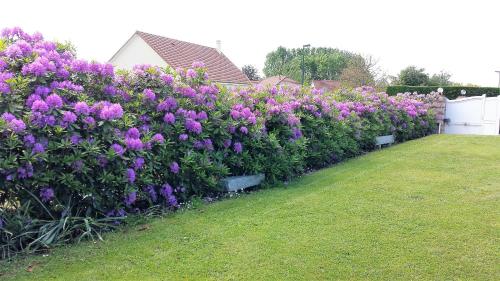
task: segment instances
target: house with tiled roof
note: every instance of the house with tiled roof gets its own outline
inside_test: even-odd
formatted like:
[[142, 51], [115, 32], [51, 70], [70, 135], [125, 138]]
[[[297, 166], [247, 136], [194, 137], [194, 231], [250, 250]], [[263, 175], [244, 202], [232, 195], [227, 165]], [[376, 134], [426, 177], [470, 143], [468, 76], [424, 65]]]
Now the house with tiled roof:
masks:
[[312, 87], [317, 89], [322, 90], [325, 92], [333, 92], [341, 87], [341, 85], [340, 81], [330, 80], [314, 80], [310, 83]]
[[194, 61], [200, 61], [204, 63], [207, 69], [207, 73], [210, 80], [228, 86], [244, 86], [252, 84], [246, 76], [232, 61], [224, 55], [220, 49], [220, 41], [218, 41], [217, 48], [209, 47], [165, 37], [137, 31], [132, 36], [115, 54], [109, 61], [116, 67], [123, 69], [132, 69], [133, 66], [139, 64], [148, 64], [162, 67], [169, 66], [175, 69], [179, 67], [184, 68], [190, 67]]

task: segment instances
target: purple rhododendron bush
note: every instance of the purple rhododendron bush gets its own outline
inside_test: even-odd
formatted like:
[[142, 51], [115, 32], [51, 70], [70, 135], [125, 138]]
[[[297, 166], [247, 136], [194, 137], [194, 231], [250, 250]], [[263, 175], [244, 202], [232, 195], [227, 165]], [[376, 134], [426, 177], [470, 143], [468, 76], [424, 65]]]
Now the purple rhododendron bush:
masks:
[[44, 40], [40, 34], [28, 35], [18, 28], [3, 30], [0, 41], [0, 242], [4, 256], [16, 251], [39, 249], [56, 243], [98, 237], [100, 232], [112, 228], [129, 213], [140, 214], [157, 205], [172, 211], [195, 196], [200, 197], [213, 196], [220, 193], [219, 180], [225, 176], [265, 173], [267, 183], [286, 180], [312, 169], [317, 169], [373, 149], [376, 136], [394, 134], [399, 142], [428, 135], [434, 130], [434, 117], [423, 100], [410, 95], [391, 97], [367, 87], [327, 94], [310, 88], [249, 88], [230, 91], [210, 82], [202, 62], [194, 62], [192, 68], [172, 70], [149, 66], [138, 66], [130, 71], [115, 71], [111, 65], [79, 60], [70, 46]]

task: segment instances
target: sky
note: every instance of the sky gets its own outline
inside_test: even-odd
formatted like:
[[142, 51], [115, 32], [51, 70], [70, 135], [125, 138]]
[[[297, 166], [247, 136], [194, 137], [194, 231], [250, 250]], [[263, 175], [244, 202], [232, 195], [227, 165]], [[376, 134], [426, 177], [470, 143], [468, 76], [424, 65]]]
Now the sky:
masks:
[[65, 1], [53, 0], [41, 1], [17, 0], [2, 3], [0, 18], [0, 28], [19, 26], [28, 32], [40, 31], [47, 40], [70, 41], [75, 45], [80, 58], [104, 62], [109, 60], [136, 30], [208, 46], [215, 47], [216, 40], [222, 40], [222, 50], [239, 68], [247, 64], [254, 65], [261, 71], [264, 65], [266, 54], [280, 46], [296, 48], [308, 43], [315, 47], [334, 47], [372, 56], [378, 60], [378, 64], [382, 71], [389, 75], [395, 75], [403, 68], [412, 64], [422, 68], [431, 74], [442, 70], [452, 74], [452, 80], [461, 83], [471, 83], [483, 86], [498, 86], [499, 78], [495, 70], [500, 70], [500, 0], [416, 0], [412, 1], [398, 0], [290, 1], [255, 0], [251, 1], [180, 0], [172, 1], [148, 0], [134, 1], [122, 0], [118, 1], [110, 0]]

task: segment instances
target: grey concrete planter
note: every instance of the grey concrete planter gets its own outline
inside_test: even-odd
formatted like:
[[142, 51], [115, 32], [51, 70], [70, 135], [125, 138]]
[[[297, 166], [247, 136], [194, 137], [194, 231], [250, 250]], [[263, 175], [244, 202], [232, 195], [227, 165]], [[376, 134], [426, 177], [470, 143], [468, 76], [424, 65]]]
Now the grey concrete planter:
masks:
[[238, 176], [228, 177], [221, 180], [221, 184], [226, 191], [232, 192], [245, 189], [246, 188], [258, 185], [264, 180], [265, 176], [264, 174], [256, 174], [258, 175], [242, 176]]
[[382, 146], [383, 145], [391, 145], [395, 142], [394, 135], [387, 135], [383, 136], [380, 136], [376, 137], [376, 144], [380, 149]]

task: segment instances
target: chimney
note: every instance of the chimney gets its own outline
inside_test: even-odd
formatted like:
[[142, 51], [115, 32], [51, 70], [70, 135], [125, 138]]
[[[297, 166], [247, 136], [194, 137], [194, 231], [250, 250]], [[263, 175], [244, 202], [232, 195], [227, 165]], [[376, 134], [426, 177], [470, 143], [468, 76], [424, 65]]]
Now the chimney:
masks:
[[219, 53], [220, 53], [222, 52], [221, 47], [221, 40], [216, 40], [216, 48]]

